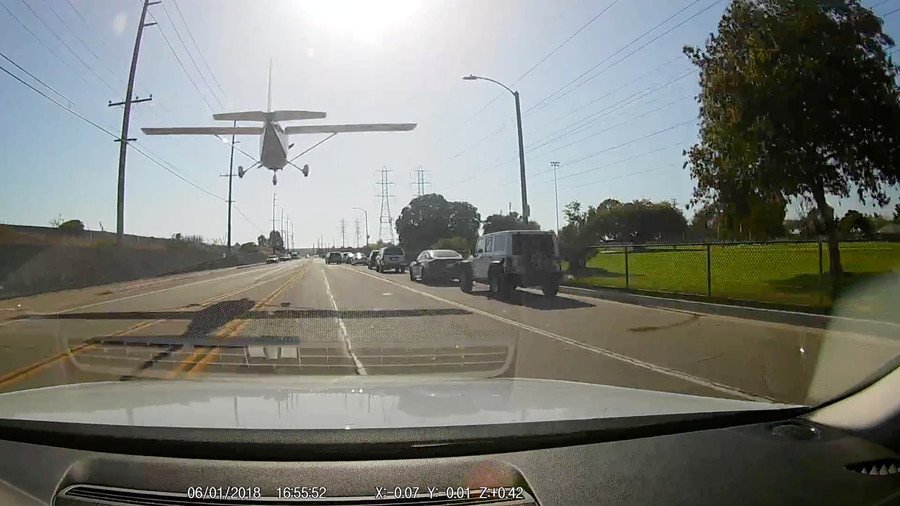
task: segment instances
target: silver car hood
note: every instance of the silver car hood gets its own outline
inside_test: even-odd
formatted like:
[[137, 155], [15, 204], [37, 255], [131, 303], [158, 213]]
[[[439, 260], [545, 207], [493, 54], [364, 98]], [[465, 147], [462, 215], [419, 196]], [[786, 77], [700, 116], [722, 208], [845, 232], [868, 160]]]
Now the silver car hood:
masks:
[[289, 429], [342, 429], [432, 427], [533, 422], [787, 408], [792, 406], [686, 395], [618, 387], [540, 379], [432, 380], [425, 378], [346, 377], [323, 380], [272, 378], [257, 381], [149, 381], [82, 383], [0, 394], [0, 419], [27, 420], [151, 427]]

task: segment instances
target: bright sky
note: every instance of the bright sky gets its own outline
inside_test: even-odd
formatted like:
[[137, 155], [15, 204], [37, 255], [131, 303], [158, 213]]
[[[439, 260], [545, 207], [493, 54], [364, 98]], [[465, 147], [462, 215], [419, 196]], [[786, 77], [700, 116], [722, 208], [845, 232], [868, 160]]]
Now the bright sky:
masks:
[[[393, 219], [413, 196], [414, 168], [427, 169], [428, 191], [475, 204], [483, 215], [521, 209], [513, 99], [505, 90], [487, 81], [463, 81], [459, 77], [472, 73], [496, 79], [521, 92], [531, 216], [547, 228], [555, 228], [552, 161], [559, 161], [559, 202], [597, 203], [606, 198], [688, 201], [693, 185], [680, 155], [696, 138], [696, 76], [680, 48], [699, 44], [714, 30], [727, 2], [710, 0], [417, 0], [356, 1], [165, 0], [150, 10], [159, 25], [145, 30], [136, 82], [136, 95], [153, 95], [153, 101], [134, 105], [130, 135], [148, 152], [218, 199], [189, 185], [130, 149], [127, 164], [126, 232], [146, 235], [196, 234], [225, 240], [226, 194], [229, 147], [214, 137], [146, 137], [140, 127], [213, 125], [212, 112], [265, 109], [268, 61], [273, 60], [273, 108], [326, 111], [328, 118], [309, 123], [417, 122], [417, 129], [408, 133], [340, 134], [297, 161], [311, 166], [309, 178], [288, 167], [273, 188], [270, 173], [257, 170], [234, 183], [235, 212], [232, 241], [246, 242], [271, 229], [273, 190], [277, 191], [278, 207], [294, 221], [295, 245], [308, 248], [319, 239], [340, 243], [339, 219], [348, 219], [348, 244], [355, 244], [353, 221], [367, 208], [371, 240], [379, 238], [380, 201], [375, 198], [378, 169], [391, 168]], [[4, 74], [0, 74], [4, 182], [0, 187], [0, 222], [43, 225], [58, 215], [83, 220], [88, 228], [115, 230], [117, 146], [111, 137], [70, 114]], [[2, 58], [0, 65], [112, 132], [119, 133], [122, 108], [106, 106], [123, 98], [141, 0], [0, 0], [0, 51], [67, 98], [52, 94]], [[900, 35], [900, 0], [871, 0], [892, 35]], [[295, 155], [325, 135], [292, 136]], [[239, 148], [258, 156], [258, 138], [243, 137]], [[610, 8], [548, 58], [544, 58], [612, 3]], [[236, 152], [235, 166], [254, 162]], [[636, 42], [628, 44], [683, 9], [680, 13]], [[870, 211], [852, 200], [840, 205]]]

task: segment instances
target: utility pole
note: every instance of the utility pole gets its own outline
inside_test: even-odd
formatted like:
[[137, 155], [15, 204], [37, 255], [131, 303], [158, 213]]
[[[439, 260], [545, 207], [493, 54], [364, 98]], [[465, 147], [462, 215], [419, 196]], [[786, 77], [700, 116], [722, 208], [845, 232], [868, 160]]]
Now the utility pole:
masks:
[[161, 3], [158, 1], [144, 0], [137, 31], [124, 101], [115, 103], [109, 102], [109, 107], [123, 105], [124, 107], [121, 137], [115, 141], [120, 143], [119, 152], [117, 196], [117, 244], [121, 246], [124, 242], [124, 209], [126, 156], [128, 143], [137, 139], [128, 138], [131, 108], [132, 104], [152, 100], [152, 94], [149, 98], [141, 99], [137, 97], [132, 98], [133, 91], [141, 40], [144, 27], [155, 25], [156, 23], [145, 23], [147, 13], [149, 6]]
[[276, 229], [276, 224], [275, 226], [276, 220], [276, 208], [277, 194], [273, 192], [272, 218], [272, 229], [273, 233]]
[[346, 247], [346, 221], [343, 217], [339, 223], [339, 228], [341, 236], [341, 239], [342, 249]]
[[280, 228], [279, 235], [281, 236], [282, 242], [282, 246], [283, 248], [285, 243], [284, 224], [284, 209], [281, 209], [281, 216], [279, 226], [280, 224], [279, 230]]
[[[237, 142], [234, 133], [231, 137], [231, 150], [229, 166], [229, 171], [227, 175], [220, 175], [220, 177], [228, 177], [227, 220], [227, 244], [229, 253], [232, 252], [232, 206], [233, 202], [232, 197], [233, 167], [235, 143]], [[236, 121], [233, 122], [233, 127], [236, 127]]]
[[555, 205], [556, 231], [558, 236], [560, 230], [559, 223], [559, 204], [558, 197], [557, 174], [557, 170], [560, 164], [558, 161], [551, 161], [550, 164], [552, 168], [554, 176]]
[[361, 211], [364, 213], [365, 229], [365, 247], [368, 248], [370, 240], [368, 225], [368, 219], [366, 210], [360, 207], [353, 207], [353, 209]]
[[356, 248], [360, 248], [361, 229], [360, 222], [358, 218], [356, 218], [354, 222], [354, 226], [355, 238]]
[[392, 171], [385, 168], [379, 171], [380, 175], [380, 181], [376, 183], [380, 188], [380, 193], [375, 196], [381, 199], [381, 210], [379, 234], [379, 239], [384, 242], [385, 232], [385, 228], [389, 233], [391, 244], [395, 243], [394, 232], [394, 224], [392, 218], [389, 204], [391, 199], [396, 197], [390, 193], [390, 186], [394, 184], [389, 181], [389, 175]]
[[425, 193], [425, 187], [431, 184], [426, 179], [426, 175], [427, 171], [420, 166], [412, 172], [415, 174], [415, 180], [410, 183], [414, 188], [415, 197], [422, 197]]

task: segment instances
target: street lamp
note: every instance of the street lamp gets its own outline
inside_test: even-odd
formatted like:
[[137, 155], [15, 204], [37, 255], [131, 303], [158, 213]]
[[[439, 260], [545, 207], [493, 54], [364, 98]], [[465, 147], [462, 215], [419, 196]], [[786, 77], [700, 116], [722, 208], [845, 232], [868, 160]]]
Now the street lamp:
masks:
[[363, 212], [364, 214], [365, 228], [366, 238], [366, 248], [368, 248], [369, 242], [368, 220], [367, 215], [367, 211], [364, 209], [360, 207], [352, 207], [352, 209], [359, 210]]
[[527, 198], [524, 151], [521, 114], [519, 93], [513, 90], [496, 80], [489, 78], [471, 74], [462, 78], [465, 80], [485, 80], [496, 84], [502, 87], [511, 93], [514, 97], [515, 101], [517, 125], [520, 174], [523, 222], [528, 223], [530, 213]]

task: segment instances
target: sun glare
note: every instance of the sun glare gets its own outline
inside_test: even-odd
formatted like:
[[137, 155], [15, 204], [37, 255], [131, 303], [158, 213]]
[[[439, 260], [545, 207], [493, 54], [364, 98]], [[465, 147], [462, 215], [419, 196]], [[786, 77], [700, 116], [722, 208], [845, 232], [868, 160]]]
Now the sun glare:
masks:
[[415, 8], [414, 0], [309, 0], [300, 3], [304, 15], [309, 16], [311, 22], [345, 35], [354, 37], [366, 42], [373, 42], [393, 28], [401, 24], [408, 18]]

